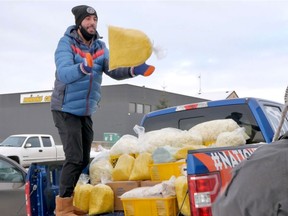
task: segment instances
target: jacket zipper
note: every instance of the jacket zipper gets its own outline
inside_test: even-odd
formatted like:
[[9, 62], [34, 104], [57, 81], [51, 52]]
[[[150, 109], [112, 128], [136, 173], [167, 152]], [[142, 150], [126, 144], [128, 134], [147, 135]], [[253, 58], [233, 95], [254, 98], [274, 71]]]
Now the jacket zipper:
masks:
[[88, 115], [89, 114], [90, 116], [89, 111], [89, 100], [92, 87], [93, 81], [93, 70], [90, 75], [89, 85], [89, 89], [86, 97], [86, 110], [85, 114]]

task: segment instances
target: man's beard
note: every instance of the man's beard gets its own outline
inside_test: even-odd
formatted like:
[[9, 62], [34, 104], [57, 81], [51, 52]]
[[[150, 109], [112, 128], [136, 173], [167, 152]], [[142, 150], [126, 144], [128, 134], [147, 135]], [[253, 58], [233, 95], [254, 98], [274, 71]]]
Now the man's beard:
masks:
[[82, 35], [86, 41], [90, 41], [96, 34], [96, 30], [94, 34], [91, 34], [87, 31], [86, 30], [83, 26], [80, 26], [80, 31]]

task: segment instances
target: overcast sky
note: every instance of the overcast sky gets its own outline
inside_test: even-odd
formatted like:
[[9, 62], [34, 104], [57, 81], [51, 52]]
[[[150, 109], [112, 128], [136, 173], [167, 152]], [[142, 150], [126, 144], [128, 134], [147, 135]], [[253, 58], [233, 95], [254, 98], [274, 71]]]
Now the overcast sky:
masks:
[[154, 45], [162, 48], [167, 53], [164, 58], [158, 60], [154, 53], [147, 62], [157, 68], [151, 77], [138, 77], [130, 80], [116, 81], [107, 76], [103, 76], [103, 85], [109, 85], [129, 83], [135, 85], [187, 95], [194, 96], [200, 91], [204, 93], [223, 91], [235, 91], [239, 97], [256, 97], [284, 102], [284, 92], [288, 84], [288, 0], [273, 0], [269, 1], [253, 0], [240, 1], [232, 0], [164, 1], [138, 1], [111, 1], [107, 0], [97, 1], [52, 1], [0, 0], [1, 11], [0, 16], [1, 29], [0, 38], [1, 43], [0, 56], [0, 94], [33, 91], [51, 90], [53, 86], [55, 69], [54, 60], [54, 51], [60, 38], [69, 26], [74, 24], [74, 17], [71, 12], [72, 7], [81, 4], [93, 6], [96, 10], [99, 18], [98, 31], [108, 47], [108, 25], [137, 29], [142, 31], [153, 41]]

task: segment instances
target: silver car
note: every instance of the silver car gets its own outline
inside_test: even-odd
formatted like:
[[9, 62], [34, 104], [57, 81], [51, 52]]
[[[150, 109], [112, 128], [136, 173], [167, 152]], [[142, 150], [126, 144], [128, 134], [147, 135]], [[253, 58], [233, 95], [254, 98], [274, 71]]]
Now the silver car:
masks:
[[0, 154], [0, 199], [1, 207], [0, 214], [4, 216], [26, 216], [25, 195], [25, 180], [27, 172], [24, 168], [12, 160]]

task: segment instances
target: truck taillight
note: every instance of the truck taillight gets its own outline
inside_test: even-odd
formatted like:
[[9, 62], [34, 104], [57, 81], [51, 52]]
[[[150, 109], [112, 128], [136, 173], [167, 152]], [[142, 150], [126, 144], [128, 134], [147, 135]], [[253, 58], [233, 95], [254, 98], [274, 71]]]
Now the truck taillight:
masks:
[[26, 212], [27, 216], [31, 216], [31, 210], [30, 195], [30, 182], [28, 182], [30, 181], [26, 182], [25, 187], [25, 192], [26, 208]]
[[210, 174], [200, 175], [188, 175], [188, 180], [189, 194], [191, 210], [191, 215], [196, 216], [212, 216], [212, 211], [211, 207], [213, 202], [218, 194], [220, 190], [221, 185], [220, 182], [220, 177], [219, 173], [208, 173]]

